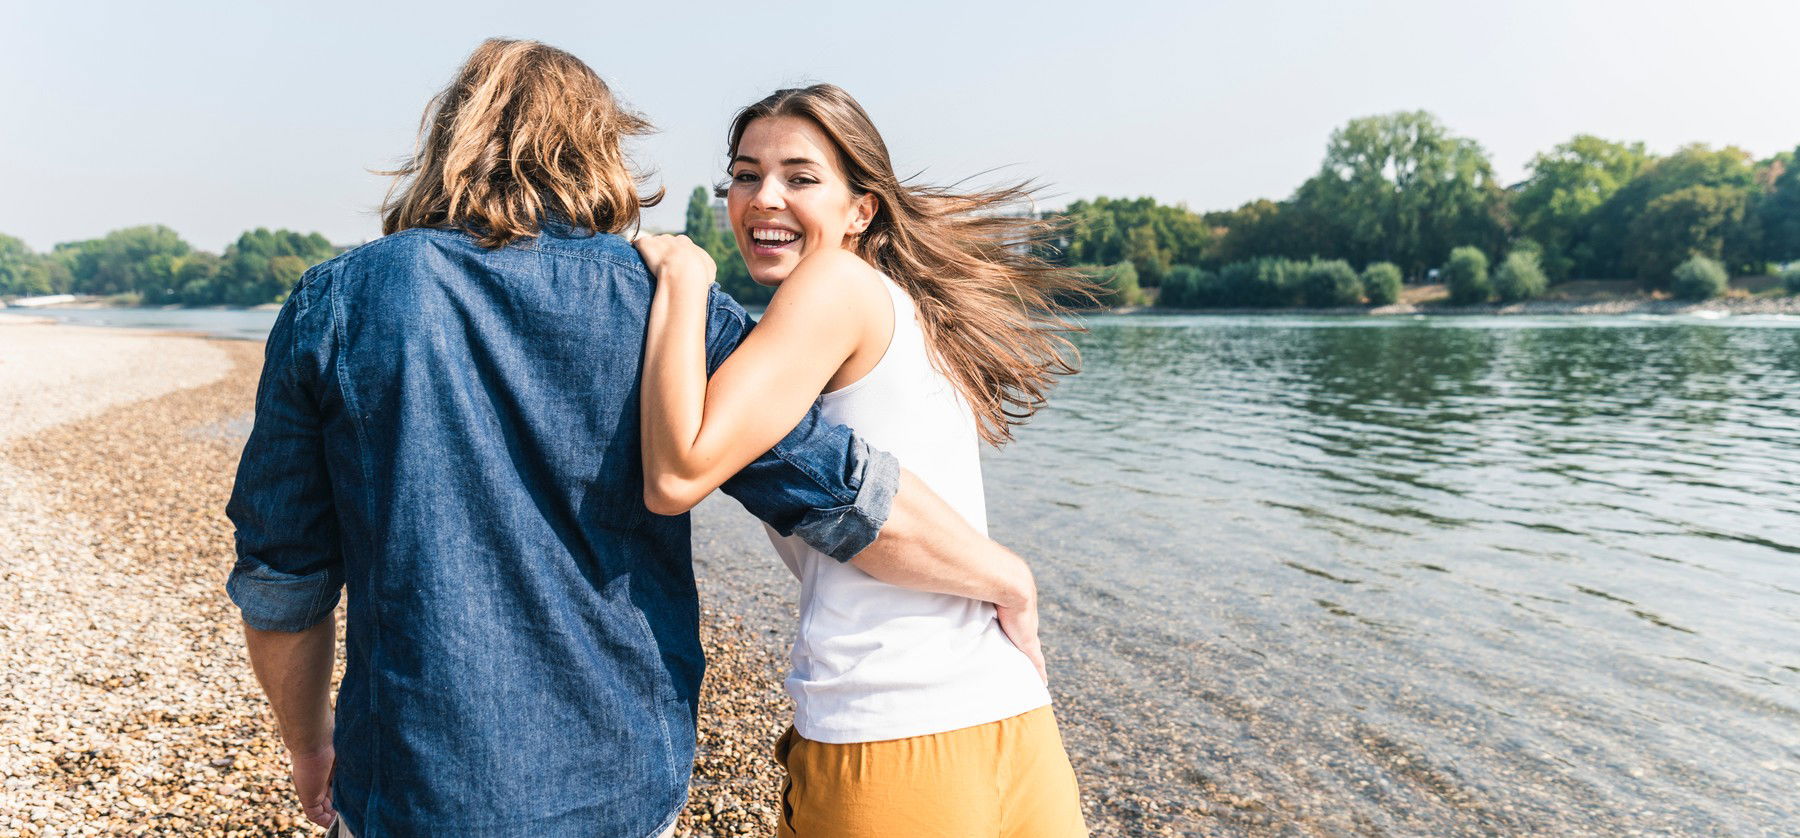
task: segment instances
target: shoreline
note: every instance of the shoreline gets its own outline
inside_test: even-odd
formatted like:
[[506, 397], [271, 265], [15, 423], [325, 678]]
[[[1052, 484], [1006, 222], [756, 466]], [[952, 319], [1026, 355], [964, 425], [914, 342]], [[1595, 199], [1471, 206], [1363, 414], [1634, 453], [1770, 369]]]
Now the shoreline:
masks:
[[1543, 300], [1458, 306], [1442, 303], [1398, 303], [1384, 306], [1253, 308], [1224, 308], [1178, 309], [1142, 306], [1111, 309], [1095, 313], [1125, 316], [1143, 315], [1270, 316], [1355, 316], [1378, 317], [1442, 316], [1451, 317], [1482, 316], [1623, 316], [1636, 315], [1683, 316], [1800, 315], [1800, 294], [1781, 297], [1721, 298], [1697, 302], [1647, 299]]
[[[1301, 307], [1163, 308], [1155, 306], [1126, 306], [1078, 311], [1080, 316], [1119, 316], [1178, 315], [1267, 317], [1271, 316], [1392, 317], [1438, 316], [1451, 317], [1495, 316], [1702, 316], [1783, 315], [1800, 316], [1800, 295], [1753, 297], [1722, 297], [1697, 302], [1640, 297], [1575, 299], [1569, 300], [1536, 299], [1518, 302], [1452, 305], [1439, 299], [1416, 303], [1402, 302], [1381, 306]], [[47, 311], [114, 309], [147, 312], [272, 312], [280, 309], [279, 303], [250, 306], [111, 305], [103, 297], [43, 306], [21, 307], [0, 307], [0, 321], [58, 322], [53, 317], [34, 313]]]

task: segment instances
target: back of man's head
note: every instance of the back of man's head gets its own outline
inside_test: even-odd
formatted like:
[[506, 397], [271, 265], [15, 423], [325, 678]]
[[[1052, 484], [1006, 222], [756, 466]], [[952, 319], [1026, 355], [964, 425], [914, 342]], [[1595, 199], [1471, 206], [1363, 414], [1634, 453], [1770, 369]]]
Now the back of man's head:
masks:
[[391, 174], [397, 178], [383, 206], [384, 235], [419, 227], [464, 229], [476, 235], [483, 246], [493, 248], [537, 234], [548, 216], [589, 231], [617, 233], [637, 226], [642, 208], [659, 202], [662, 192], [641, 196], [639, 179], [622, 151], [622, 139], [651, 132], [650, 122], [621, 106], [600, 76], [572, 54], [534, 41], [489, 39], [471, 54], [453, 81], [428, 103], [414, 156]]

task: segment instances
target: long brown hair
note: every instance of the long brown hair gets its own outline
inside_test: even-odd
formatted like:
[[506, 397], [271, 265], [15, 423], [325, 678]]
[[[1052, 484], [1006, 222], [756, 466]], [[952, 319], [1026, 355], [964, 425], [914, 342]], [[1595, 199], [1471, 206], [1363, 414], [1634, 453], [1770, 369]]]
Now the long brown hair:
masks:
[[396, 178], [382, 207], [384, 235], [415, 227], [460, 228], [475, 234], [483, 247], [495, 248], [537, 234], [549, 214], [591, 231], [617, 233], [638, 225], [641, 208], [659, 203], [663, 192], [640, 196], [638, 179], [621, 149], [622, 138], [651, 132], [650, 122], [620, 106], [603, 80], [587, 65], [567, 52], [533, 41], [491, 39], [482, 43], [469, 57], [452, 82], [431, 100], [421, 121], [420, 140], [411, 159], [394, 171], [380, 172]]
[[1059, 223], [1016, 213], [1031, 202], [1034, 186], [1028, 182], [973, 192], [907, 183], [896, 177], [885, 143], [866, 112], [847, 92], [833, 85], [779, 90], [737, 113], [730, 130], [727, 160], [733, 159], [749, 123], [764, 117], [800, 117], [815, 123], [835, 145], [853, 195], [873, 194], [879, 203], [869, 226], [849, 247], [904, 288], [916, 303], [925, 336], [942, 369], [971, 403], [982, 439], [997, 447], [1012, 439], [1012, 426], [1023, 422], [1045, 403], [1054, 377], [1078, 372], [1079, 354], [1064, 334], [1083, 330], [1066, 316], [1069, 302], [1093, 304], [1095, 286], [1080, 273], [1048, 263], [1038, 250], [1059, 230]]

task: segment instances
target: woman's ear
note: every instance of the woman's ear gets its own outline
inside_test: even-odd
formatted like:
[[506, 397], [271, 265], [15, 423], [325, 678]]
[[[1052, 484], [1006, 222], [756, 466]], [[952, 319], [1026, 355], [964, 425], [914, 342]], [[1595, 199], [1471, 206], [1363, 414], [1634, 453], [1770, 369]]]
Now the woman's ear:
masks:
[[879, 206], [879, 200], [873, 192], [860, 194], [854, 206], [849, 231], [852, 235], [859, 235], [867, 230]]

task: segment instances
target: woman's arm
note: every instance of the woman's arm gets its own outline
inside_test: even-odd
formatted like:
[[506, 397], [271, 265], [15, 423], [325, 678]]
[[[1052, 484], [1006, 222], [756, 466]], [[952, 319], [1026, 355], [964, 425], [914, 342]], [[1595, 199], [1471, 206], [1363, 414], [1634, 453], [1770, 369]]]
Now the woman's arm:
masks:
[[855, 351], [884, 301], [879, 284], [857, 275], [870, 271], [855, 255], [829, 250], [808, 258], [781, 284], [755, 329], [708, 381], [704, 345], [708, 295], [715, 267], [706, 252], [681, 236], [639, 238], [637, 245], [658, 281], [650, 314], [640, 406], [646, 505], [656, 514], [682, 514], [790, 432], [839, 368]]

